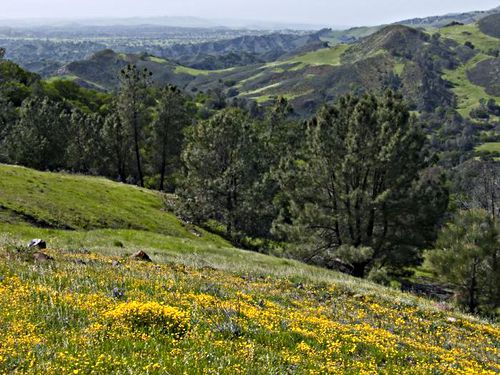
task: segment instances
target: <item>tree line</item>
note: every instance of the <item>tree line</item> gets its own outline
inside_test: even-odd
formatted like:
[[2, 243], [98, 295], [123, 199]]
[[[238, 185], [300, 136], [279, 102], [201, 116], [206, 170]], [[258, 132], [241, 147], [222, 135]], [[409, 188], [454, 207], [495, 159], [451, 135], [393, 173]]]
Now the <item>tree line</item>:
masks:
[[412, 115], [404, 98], [394, 91], [341, 96], [332, 104], [326, 104], [309, 120], [299, 119], [286, 99], [281, 98], [265, 109], [238, 99], [228, 101], [218, 89], [208, 94], [198, 102], [174, 86], [153, 87], [151, 73], [128, 64], [120, 73], [120, 89], [114, 94], [95, 93], [69, 81], [43, 82], [9, 62], [3, 60], [0, 64], [0, 161], [45, 170], [62, 170], [106, 176], [120, 181], [178, 194], [179, 202], [175, 209], [183, 219], [219, 232], [238, 245], [293, 258], [315, 265], [341, 270], [359, 277], [371, 277], [381, 281], [400, 276], [423, 262], [442, 279], [455, 285], [459, 302], [473, 312], [494, 312], [499, 306], [498, 258], [499, 254], [498, 195], [499, 190], [498, 163], [494, 161], [469, 160], [456, 166], [451, 173], [440, 167], [422, 122]]

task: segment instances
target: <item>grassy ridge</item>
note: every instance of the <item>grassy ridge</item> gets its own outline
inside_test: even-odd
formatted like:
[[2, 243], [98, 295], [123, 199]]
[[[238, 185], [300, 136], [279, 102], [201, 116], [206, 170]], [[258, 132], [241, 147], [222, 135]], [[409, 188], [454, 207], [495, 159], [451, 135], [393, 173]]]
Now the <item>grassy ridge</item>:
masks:
[[128, 185], [120, 184], [101, 178], [95, 178], [65, 174], [40, 172], [25, 168], [4, 165], [0, 165], [0, 206], [5, 210], [23, 217], [28, 217], [32, 220], [44, 226], [71, 229], [94, 229], [101, 228], [134, 229], [144, 230], [176, 236], [194, 238], [173, 215], [163, 211], [164, 206], [160, 194]]
[[285, 61], [286, 64], [293, 63], [300, 63], [304, 66], [309, 65], [329, 65], [336, 66], [341, 64], [341, 58], [343, 53], [347, 50], [349, 46], [345, 44], [341, 44], [331, 48], [327, 48], [307, 53], [303, 55], [297, 56]]
[[489, 142], [476, 147], [476, 151], [484, 151], [498, 153], [500, 154], [500, 142]]
[[491, 58], [492, 57], [482, 54], [478, 54], [465, 64], [454, 70], [445, 70], [443, 77], [445, 80], [450, 81], [453, 85], [452, 91], [457, 97], [457, 110], [463, 117], [469, 117], [471, 110], [479, 106], [479, 100], [483, 98], [487, 100], [491, 98], [500, 101], [500, 97], [491, 96], [486, 92], [484, 87], [478, 86], [471, 82], [467, 76], [467, 71], [473, 68], [478, 63]]

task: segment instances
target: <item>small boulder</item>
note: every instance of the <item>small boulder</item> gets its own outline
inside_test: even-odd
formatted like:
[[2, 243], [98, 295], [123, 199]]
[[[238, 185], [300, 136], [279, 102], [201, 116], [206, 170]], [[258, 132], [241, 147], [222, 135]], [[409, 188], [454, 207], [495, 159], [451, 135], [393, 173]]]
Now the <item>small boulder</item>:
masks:
[[29, 248], [36, 247], [40, 249], [46, 249], [47, 247], [46, 242], [41, 239], [34, 239], [30, 241], [28, 245]]
[[141, 250], [133, 254], [130, 258], [134, 260], [148, 262], [152, 262], [152, 261], [148, 254]]
[[112, 263], [112, 267], [116, 267], [120, 266], [120, 262], [116, 260], [113, 260]]
[[33, 258], [35, 261], [44, 262], [53, 261], [54, 259], [54, 258], [46, 254], [39, 252], [37, 252], [33, 254]]

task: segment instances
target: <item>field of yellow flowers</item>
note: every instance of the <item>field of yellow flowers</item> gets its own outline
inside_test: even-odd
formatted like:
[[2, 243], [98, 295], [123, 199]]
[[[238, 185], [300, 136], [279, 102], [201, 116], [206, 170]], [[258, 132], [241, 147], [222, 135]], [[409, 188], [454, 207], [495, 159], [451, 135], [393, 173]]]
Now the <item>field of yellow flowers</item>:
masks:
[[0, 248], [0, 373], [53, 374], [375, 374], [496, 374], [500, 372], [500, 330], [497, 326], [465, 316], [419, 305], [414, 297], [402, 295], [397, 301], [375, 294], [358, 294], [340, 284], [312, 282], [292, 278], [251, 275], [205, 268], [191, 268], [177, 264], [154, 264], [84, 251], [51, 249], [44, 251], [55, 259], [37, 263], [28, 250], [5, 246]]

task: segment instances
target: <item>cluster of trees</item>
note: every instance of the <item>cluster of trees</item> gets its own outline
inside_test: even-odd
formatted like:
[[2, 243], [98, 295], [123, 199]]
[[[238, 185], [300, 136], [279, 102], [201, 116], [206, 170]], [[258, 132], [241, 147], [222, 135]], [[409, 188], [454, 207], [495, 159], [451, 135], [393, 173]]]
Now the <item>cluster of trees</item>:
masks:
[[[11, 64], [6, 61], [0, 78], [0, 161], [23, 165], [42, 170], [65, 170], [80, 173], [90, 173], [161, 190], [173, 189], [172, 178], [179, 169], [180, 150], [183, 140], [183, 128], [191, 124], [192, 104], [180, 90], [171, 86], [154, 90], [150, 85], [150, 72], [140, 71], [130, 64], [121, 71], [121, 87], [117, 95], [99, 94], [82, 88], [70, 81], [43, 82], [36, 80], [30, 84], [23, 85], [18, 74], [14, 74], [6, 68]], [[21, 98], [12, 97], [9, 87], [23, 86], [25, 93]]]
[[497, 161], [455, 161], [452, 175], [440, 168], [428, 137], [420, 123], [432, 115], [424, 115], [417, 121], [402, 96], [392, 91], [341, 97], [333, 104], [325, 105], [308, 122], [297, 118], [287, 100], [279, 99], [265, 110], [236, 98], [230, 101], [219, 91], [203, 95], [203, 102], [196, 102], [172, 85], [159, 89], [151, 85], [151, 73], [130, 65], [121, 70], [119, 91], [115, 95], [92, 92], [67, 81], [43, 82], [4, 60], [0, 65], [0, 161], [25, 165], [33, 168], [97, 174], [164, 191], [176, 192], [180, 198], [179, 213], [185, 220], [218, 229], [236, 243], [245, 246], [256, 244], [265, 250], [271, 249], [312, 264], [343, 270], [361, 278], [383, 272], [389, 276], [402, 275], [408, 267], [422, 264], [425, 248], [427, 264], [444, 280], [456, 285], [460, 302], [474, 312], [490, 312], [499, 307], [498, 256], [499, 174]]
[[249, 235], [284, 243], [286, 255], [320, 266], [339, 269], [360, 277], [371, 276], [375, 278], [401, 276], [412, 266], [420, 265], [425, 257], [427, 266], [442, 280], [456, 287], [457, 302], [473, 313], [494, 314], [500, 304], [499, 271], [498, 258], [500, 254], [498, 217], [500, 213], [498, 200], [500, 185], [499, 163], [494, 161], [471, 160], [461, 163], [450, 172], [437, 167], [436, 158], [429, 150], [428, 139], [400, 96], [389, 91], [383, 95], [343, 96], [335, 104], [324, 106], [309, 122], [295, 122], [286, 100], [278, 101], [265, 117], [257, 118], [237, 109], [222, 110], [208, 120], [197, 123], [190, 128], [182, 156], [186, 173], [179, 193], [183, 202], [182, 213], [199, 224], [213, 220], [224, 225], [229, 236], [239, 242]]
[[500, 163], [493, 160], [482, 161], [471, 159], [454, 169], [452, 181], [453, 190], [451, 206], [452, 215], [449, 221], [441, 230], [433, 250], [426, 251], [426, 265], [443, 281], [450, 283], [455, 286], [457, 302], [471, 312], [493, 315], [497, 314], [500, 305]]
[[229, 233], [256, 236], [287, 242], [290, 255], [311, 263], [332, 267], [341, 265], [357, 276], [363, 277], [372, 269], [378, 267], [396, 268], [416, 263], [420, 260], [420, 249], [432, 244], [438, 223], [446, 210], [448, 198], [442, 175], [438, 170], [430, 168], [430, 159], [424, 150], [425, 136], [410, 116], [401, 96], [388, 91], [384, 96], [366, 95], [362, 97], [344, 96], [334, 105], [325, 107], [310, 121], [304, 124], [291, 121], [286, 101], [280, 101], [264, 119], [255, 119], [238, 110], [226, 110], [192, 127], [183, 154], [186, 170], [185, 187], [180, 193], [193, 219], [198, 221], [213, 219], [225, 225]]

